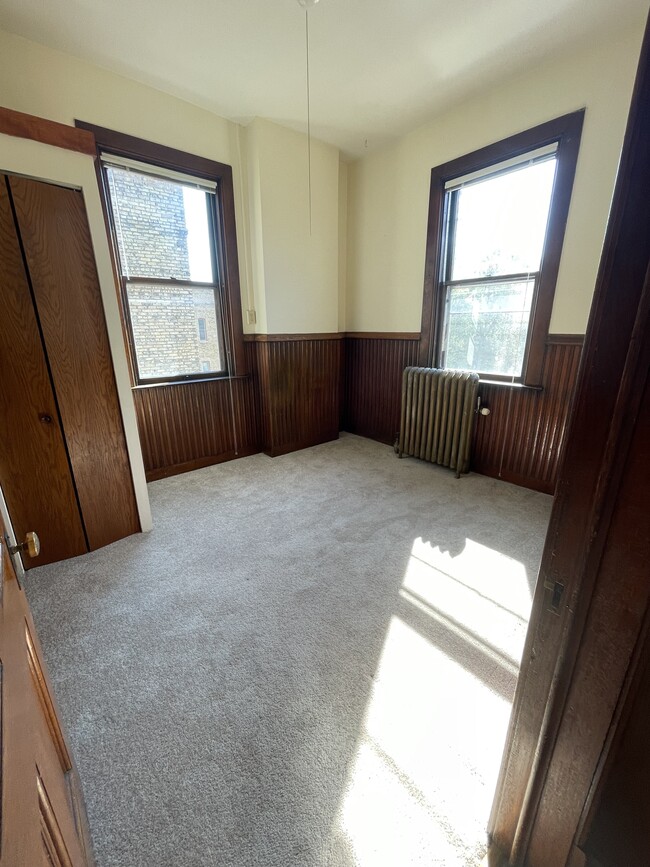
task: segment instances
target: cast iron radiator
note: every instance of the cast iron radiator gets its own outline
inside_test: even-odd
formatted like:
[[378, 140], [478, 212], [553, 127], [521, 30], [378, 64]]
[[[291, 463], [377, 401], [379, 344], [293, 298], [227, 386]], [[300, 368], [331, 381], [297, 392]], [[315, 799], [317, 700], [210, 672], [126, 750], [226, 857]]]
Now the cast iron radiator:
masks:
[[408, 455], [455, 469], [457, 477], [469, 471], [471, 442], [477, 406], [479, 381], [478, 374], [472, 372], [418, 367], [406, 367], [403, 375], [400, 432], [396, 447], [399, 456]]

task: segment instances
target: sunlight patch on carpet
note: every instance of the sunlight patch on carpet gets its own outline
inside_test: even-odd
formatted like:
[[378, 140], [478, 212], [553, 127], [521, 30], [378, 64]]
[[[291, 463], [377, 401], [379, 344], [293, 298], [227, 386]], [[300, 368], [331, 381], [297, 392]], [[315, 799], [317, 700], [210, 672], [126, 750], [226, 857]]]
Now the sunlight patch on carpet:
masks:
[[[392, 617], [375, 677], [348, 783], [341, 802], [337, 827], [350, 841], [358, 867], [380, 867], [398, 864], [478, 867], [485, 853], [486, 829], [500, 764], [511, 706], [485, 673], [499, 667], [516, 678], [531, 601], [526, 572], [521, 563], [468, 539], [463, 551], [453, 556], [417, 538], [414, 543], [399, 593], [400, 601], [431, 620], [431, 633], [410, 624], [408, 614]], [[455, 651], [451, 652], [441, 636], [453, 636]], [[465, 657], [481, 655], [483, 669]]]
[[403, 590], [417, 599], [433, 613], [437, 612], [456, 624], [482, 644], [518, 668], [524, 644], [531, 604], [531, 596], [524, 566], [516, 560], [468, 539], [463, 552], [453, 558], [419, 539], [415, 539], [403, 583]]

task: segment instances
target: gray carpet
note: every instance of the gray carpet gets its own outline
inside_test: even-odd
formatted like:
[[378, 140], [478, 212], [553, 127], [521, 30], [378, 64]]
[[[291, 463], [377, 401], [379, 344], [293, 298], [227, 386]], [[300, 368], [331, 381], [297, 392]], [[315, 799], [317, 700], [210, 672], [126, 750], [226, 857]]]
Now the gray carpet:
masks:
[[155, 529], [76, 559], [31, 571], [26, 587], [65, 726], [81, 773], [99, 867], [194, 867], [364, 867], [478, 864], [484, 852], [484, 829], [502, 749], [534, 581], [552, 498], [474, 474], [457, 481], [450, 471], [410, 459], [398, 460], [389, 447], [346, 434], [339, 441], [274, 459], [258, 455], [150, 484]]

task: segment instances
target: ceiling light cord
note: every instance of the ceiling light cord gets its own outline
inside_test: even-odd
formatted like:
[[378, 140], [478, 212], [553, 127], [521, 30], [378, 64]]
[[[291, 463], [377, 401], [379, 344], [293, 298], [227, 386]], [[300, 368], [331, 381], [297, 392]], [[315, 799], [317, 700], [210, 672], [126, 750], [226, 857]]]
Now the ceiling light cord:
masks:
[[312, 234], [312, 184], [311, 161], [311, 123], [310, 100], [310, 63], [309, 40], [309, 8], [305, 7], [305, 14], [306, 76], [307, 119], [307, 144], [308, 166], [308, 200], [309, 222], [309, 229], [310, 237]]
[[308, 167], [308, 200], [309, 222], [309, 234], [312, 235], [312, 178], [311, 155], [311, 128], [310, 85], [310, 56], [309, 33], [309, 9], [314, 7], [320, 0], [297, 0], [298, 4], [305, 9], [305, 38], [306, 60], [306, 91], [307, 113], [307, 145]]

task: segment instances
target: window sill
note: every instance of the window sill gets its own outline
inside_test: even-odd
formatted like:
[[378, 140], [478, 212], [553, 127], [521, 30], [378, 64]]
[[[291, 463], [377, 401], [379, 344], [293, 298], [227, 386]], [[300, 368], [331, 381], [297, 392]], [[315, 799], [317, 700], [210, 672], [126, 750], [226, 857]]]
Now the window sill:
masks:
[[542, 391], [544, 390], [543, 386], [528, 385], [520, 382], [514, 382], [506, 380], [495, 380], [479, 377], [479, 385], [500, 386], [515, 389], [522, 389], [536, 391]]
[[245, 380], [250, 378], [250, 374], [243, 374], [239, 375], [220, 375], [212, 377], [201, 377], [178, 380], [160, 381], [136, 384], [131, 386], [132, 391], [141, 390], [159, 387], [164, 387], [190, 385], [218, 381], [241, 380]]

